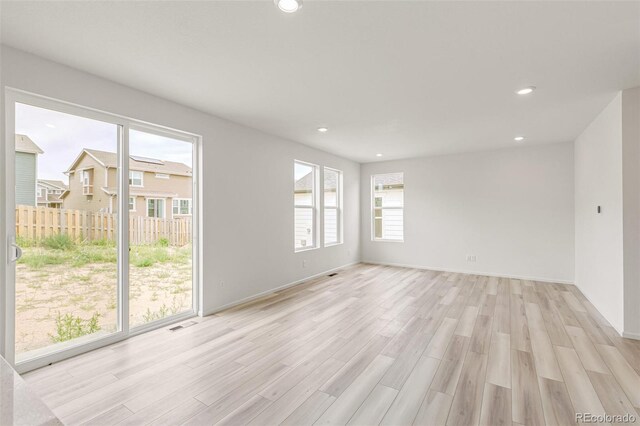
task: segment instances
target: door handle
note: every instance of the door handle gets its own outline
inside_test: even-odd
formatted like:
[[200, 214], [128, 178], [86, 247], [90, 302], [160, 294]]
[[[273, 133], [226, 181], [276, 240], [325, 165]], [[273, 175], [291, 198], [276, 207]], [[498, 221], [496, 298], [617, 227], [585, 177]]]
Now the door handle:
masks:
[[9, 262], [16, 262], [22, 257], [23, 253], [22, 248], [18, 246], [15, 242], [14, 243], [13, 241], [9, 243], [9, 254], [10, 252]]

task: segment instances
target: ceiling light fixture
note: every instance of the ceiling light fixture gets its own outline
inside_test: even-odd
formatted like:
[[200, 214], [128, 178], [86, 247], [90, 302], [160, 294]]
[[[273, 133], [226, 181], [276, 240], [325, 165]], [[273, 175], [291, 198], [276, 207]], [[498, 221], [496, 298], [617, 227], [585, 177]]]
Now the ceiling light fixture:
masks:
[[376, 157], [381, 157], [384, 155], [380, 153], [378, 153], [377, 152]]
[[526, 138], [523, 136], [518, 136], [514, 138], [515, 141], [520, 142], [524, 140]]
[[48, 123], [47, 122], [46, 127], [52, 128], [56, 128], [56, 126], [50, 123]]
[[324, 133], [328, 132], [329, 129], [325, 127], [320, 127], [316, 130], [319, 132]]
[[302, 0], [274, 0], [275, 5], [282, 11], [286, 13], [294, 13], [302, 7]]
[[537, 88], [534, 86], [529, 86], [524, 88], [523, 88], [516, 91], [517, 94], [520, 95], [525, 95], [530, 94]]

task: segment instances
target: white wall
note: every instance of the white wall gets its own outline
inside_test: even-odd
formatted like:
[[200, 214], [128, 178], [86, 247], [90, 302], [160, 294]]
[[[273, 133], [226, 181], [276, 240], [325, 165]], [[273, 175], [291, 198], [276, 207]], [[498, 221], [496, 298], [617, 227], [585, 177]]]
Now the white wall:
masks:
[[640, 87], [622, 91], [622, 120], [623, 192], [623, 245], [624, 267], [624, 333], [629, 337], [640, 339]]
[[[359, 260], [359, 164], [300, 144], [265, 134], [224, 120], [32, 55], [4, 46], [1, 52], [1, 70], [2, 86], [8, 86], [97, 109], [203, 135], [202, 161], [204, 165], [202, 182], [204, 194], [203, 243], [204, 313], [240, 300], [319, 273]], [[342, 170], [344, 174], [344, 244], [296, 254], [293, 249], [294, 236], [293, 219], [293, 159], [305, 161]], [[304, 259], [307, 267], [301, 267]]]
[[[573, 146], [569, 143], [531, 147], [521, 146], [503, 150], [365, 164], [361, 168], [361, 230], [363, 261], [408, 265], [453, 271], [469, 272], [563, 282], [574, 282]], [[373, 173], [404, 172], [405, 197], [404, 242], [371, 242], [371, 198], [369, 182]], [[477, 262], [466, 262], [466, 255], [477, 255]]]
[[[623, 264], [622, 159], [621, 94], [618, 94], [613, 100], [575, 141], [575, 266], [576, 284], [584, 294], [618, 331], [623, 331]], [[599, 215], [596, 210], [598, 205], [603, 209]]]

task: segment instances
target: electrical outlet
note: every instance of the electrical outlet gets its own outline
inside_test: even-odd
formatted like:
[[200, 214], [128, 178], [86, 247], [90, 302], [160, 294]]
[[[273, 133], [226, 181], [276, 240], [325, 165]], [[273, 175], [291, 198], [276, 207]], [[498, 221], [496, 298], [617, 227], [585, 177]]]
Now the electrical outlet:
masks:
[[466, 260], [469, 262], [476, 262], [477, 260], [477, 256], [475, 255], [467, 255]]

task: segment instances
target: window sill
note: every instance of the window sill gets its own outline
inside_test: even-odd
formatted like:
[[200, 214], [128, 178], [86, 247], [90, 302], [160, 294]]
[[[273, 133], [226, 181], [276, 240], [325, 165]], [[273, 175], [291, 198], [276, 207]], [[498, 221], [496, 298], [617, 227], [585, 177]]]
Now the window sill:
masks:
[[370, 241], [375, 242], [385, 242], [400, 243], [404, 243], [404, 240], [385, 239], [373, 239]]
[[328, 247], [336, 246], [344, 244], [344, 242], [336, 242], [338, 243], [333, 243], [325, 244], [324, 246], [325, 248]]
[[295, 249], [294, 252], [296, 253], [309, 251], [314, 250], [320, 248], [318, 247], [304, 247], [306, 248]]

